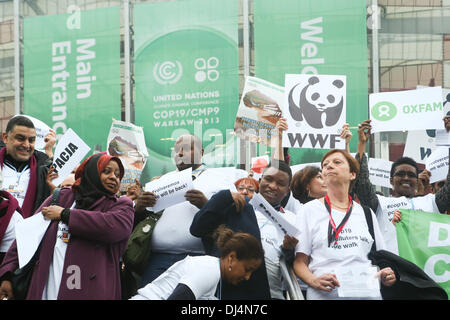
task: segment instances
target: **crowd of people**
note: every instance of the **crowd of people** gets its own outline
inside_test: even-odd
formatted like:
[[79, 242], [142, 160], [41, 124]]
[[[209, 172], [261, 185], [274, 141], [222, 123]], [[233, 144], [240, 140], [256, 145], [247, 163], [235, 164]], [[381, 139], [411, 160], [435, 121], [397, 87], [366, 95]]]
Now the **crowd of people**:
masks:
[[[338, 290], [343, 280], [337, 271], [344, 269], [370, 268], [372, 263], [368, 256], [371, 250], [384, 250], [398, 254], [395, 226], [401, 219], [400, 209], [412, 209], [444, 214], [450, 209], [449, 174], [446, 179], [429, 185], [430, 171], [420, 171], [415, 160], [403, 156], [393, 163], [391, 171], [392, 196], [380, 195], [369, 180], [366, 145], [371, 135], [370, 119], [358, 125], [358, 146], [355, 158], [350, 154], [349, 145], [352, 134], [346, 124], [340, 134], [346, 141], [346, 149], [332, 149], [322, 157], [321, 167], [307, 166], [293, 174], [285, 151], [282, 147], [282, 132], [287, 129], [285, 118], [277, 122], [273, 156], [258, 181], [250, 175], [224, 185], [215, 183], [217, 172], [203, 163], [202, 141], [194, 135], [186, 134], [179, 137], [174, 144], [174, 161], [177, 169], [164, 175], [174, 175], [186, 169], [192, 168], [193, 188], [185, 193], [186, 201], [172, 205], [159, 212], [151, 211], [159, 199], [155, 193], [143, 190], [144, 183], [137, 181], [123, 195], [119, 192], [124, 169], [120, 159], [105, 153], [96, 153], [86, 159], [57, 187], [51, 183], [57, 175], [51, 167], [56, 136], [52, 131], [45, 138], [45, 152], [34, 150], [36, 131], [32, 122], [24, 116], [15, 116], [9, 121], [0, 146], [0, 299], [15, 299], [16, 271], [21, 269], [20, 254], [21, 249], [15, 227], [24, 220], [39, 215], [49, 223], [34, 254], [35, 264], [25, 297], [33, 300], [96, 299], [166, 300], [177, 299], [236, 299], [247, 300], [286, 299], [286, 284], [280, 266], [281, 259], [294, 271], [306, 299], [341, 299]], [[126, 263], [123, 258], [130, 237], [140, 223], [152, 215], [158, 219], [151, 233], [147, 259], [139, 270]], [[262, 197], [274, 210], [299, 231], [296, 235], [282, 233], [272, 220], [250, 201], [257, 195]], [[382, 288], [394, 287], [399, 280], [398, 271], [388, 266], [380, 269], [376, 275]], [[347, 296], [343, 299], [382, 299], [381, 289], [376, 294]], [[341, 241], [343, 233], [351, 238], [355, 244], [346, 248]], [[450, 116], [444, 116], [445, 129], [450, 132]], [[373, 224], [373, 234], [369, 230], [368, 216]]]

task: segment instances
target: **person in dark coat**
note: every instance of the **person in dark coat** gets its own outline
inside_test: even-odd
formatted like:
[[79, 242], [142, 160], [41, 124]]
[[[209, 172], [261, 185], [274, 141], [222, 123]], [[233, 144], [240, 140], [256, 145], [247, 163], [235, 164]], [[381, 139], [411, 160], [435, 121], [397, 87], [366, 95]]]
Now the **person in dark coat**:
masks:
[[2, 134], [3, 143], [0, 140], [0, 166], [3, 170], [4, 174], [4, 185], [8, 190], [18, 201], [22, 209], [23, 218], [26, 218], [37, 212], [36, 210], [50, 194], [50, 189], [46, 182], [47, 174], [53, 160], [53, 156], [52, 149], [56, 142], [56, 133], [52, 131], [46, 137], [45, 153], [34, 149], [36, 135], [36, 131], [33, 122], [28, 118], [24, 116], [15, 116], [7, 123], [6, 132]]
[[[100, 300], [121, 299], [120, 268], [120, 259], [124, 251], [133, 226], [133, 205], [128, 197], [116, 197], [124, 171], [119, 158], [100, 153], [92, 156], [85, 160], [76, 171], [76, 181], [72, 188], [61, 189], [58, 205], [49, 207], [51, 196], [44, 202], [40, 209], [45, 219], [52, 220], [41, 242], [40, 251], [26, 299], [32, 300], [47, 299], [63, 300], [68, 299]], [[14, 298], [9, 278], [18, 265], [18, 254], [16, 242], [14, 242], [0, 267], [0, 300], [6, 295], [10, 299]]]

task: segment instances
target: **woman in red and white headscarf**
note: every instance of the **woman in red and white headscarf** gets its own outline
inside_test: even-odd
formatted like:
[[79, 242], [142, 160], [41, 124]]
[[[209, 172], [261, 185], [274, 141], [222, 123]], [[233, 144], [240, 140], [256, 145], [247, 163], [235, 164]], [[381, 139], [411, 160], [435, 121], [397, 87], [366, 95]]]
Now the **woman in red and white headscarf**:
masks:
[[[44, 202], [39, 210], [46, 219], [52, 220], [41, 242], [40, 251], [26, 299], [36, 300], [93, 299], [121, 299], [120, 268], [120, 260], [132, 230], [134, 212], [131, 200], [126, 197], [117, 197], [124, 171], [120, 159], [103, 153], [98, 153], [85, 160], [76, 171], [74, 185], [70, 188], [62, 188], [58, 205], [50, 205], [51, 196]], [[13, 243], [0, 268], [0, 277], [2, 281], [0, 289], [0, 299], [6, 295], [10, 300], [14, 298], [8, 275], [18, 267], [18, 256], [16, 243]]]

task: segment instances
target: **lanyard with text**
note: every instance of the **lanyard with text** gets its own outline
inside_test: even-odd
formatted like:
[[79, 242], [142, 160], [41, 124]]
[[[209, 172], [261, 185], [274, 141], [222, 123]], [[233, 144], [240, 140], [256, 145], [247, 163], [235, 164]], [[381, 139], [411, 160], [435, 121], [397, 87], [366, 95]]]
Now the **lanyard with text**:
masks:
[[342, 220], [339, 226], [337, 227], [332, 217], [331, 212], [331, 204], [328, 195], [326, 195], [325, 198], [325, 206], [328, 210], [330, 219], [328, 229], [328, 246], [329, 248], [332, 242], [334, 237], [335, 245], [337, 244], [338, 237], [340, 232], [341, 232], [349, 218], [352, 211], [352, 199], [350, 195], [349, 196], [349, 206], [346, 213], [345, 217]]

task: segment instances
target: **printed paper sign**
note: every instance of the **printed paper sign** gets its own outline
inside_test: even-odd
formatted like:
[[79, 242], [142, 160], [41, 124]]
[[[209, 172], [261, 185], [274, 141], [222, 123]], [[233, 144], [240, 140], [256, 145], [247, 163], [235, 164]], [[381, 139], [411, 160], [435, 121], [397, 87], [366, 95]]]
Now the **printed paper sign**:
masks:
[[436, 130], [436, 142], [435, 140], [436, 146], [450, 146], [450, 132], [448, 132], [445, 130]]
[[83, 159], [90, 150], [90, 148], [70, 127], [59, 141], [56, 147], [54, 154], [54, 158], [53, 167], [55, 168], [54, 172], [58, 173], [58, 177], [51, 182], [57, 187], [73, 170]]
[[345, 140], [341, 140], [339, 131], [346, 122], [346, 77], [338, 75], [313, 75], [303, 74], [299, 75], [291, 74], [286, 74], [285, 79], [285, 94], [283, 114], [287, 120], [288, 126], [288, 130], [283, 132], [283, 147], [296, 148], [316, 148], [320, 149], [345, 148]]
[[309, 163], [299, 164], [291, 166], [292, 175], [294, 175], [296, 172], [301, 170], [308, 166], [314, 166], [320, 168], [321, 168], [321, 162], [315, 162], [313, 163]]
[[143, 169], [146, 163], [148, 157], [148, 153], [144, 135], [143, 128], [128, 122], [113, 120], [108, 137], [107, 144], [108, 148], [107, 153], [120, 158], [125, 169], [125, 173], [121, 183], [121, 191], [126, 191], [129, 185], [135, 183], [135, 179], [139, 180]]
[[376, 93], [369, 95], [369, 107], [372, 130], [372, 133], [393, 131], [412, 130], [444, 129], [444, 125], [442, 119], [443, 115], [442, 90], [441, 86], [421, 89], [396, 92]]
[[158, 197], [156, 204], [152, 207], [146, 208], [154, 212], [158, 212], [171, 206], [186, 201], [184, 196], [187, 191], [193, 189], [192, 174], [192, 167], [179, 172], [173, 172], [165, 175], [158, 179], [148, 182], [145, 186], [144, 190], [147, 192], [152, 192]]
[[[209, 168], [200, 175], [197, 178], [194, 183], [194, 188], [203, 192], [205, 196], [209, 199], [213, 195], [218, 192], [222, 190], [229, 190], [232, 192], [236, 192], [236, 188], [234, 184], [237, 180], [241, 178], [248, 177], [248, 172], [244, 171], [246, 170], [237, 169], [233, 167], [224, 167], [220, 168]], [[213, 184], [211, 183], [213, 180]]]
[[340, 285], [337, 289], [338, 295], [340, 297], [358, 297], [362, 298], [367, 297], [380, 297], [380, 279], [377, 277], [378, 267], [352, 267], [350, 268], [336, 268], [335, 273]]
[[277, 122], [282, 116], [282, 107], [284, 96], [284, 88], [264, 80], [253, 77], [247, 77], [241, 100], [239, 106], [234, 127], [234, 131], [239, 138], [262, 144], [269, 146], [271, 145], [271, 136], [277, 133], [275, 127]]
[[30, 116], [26, 115], [20, 115], [26, 117], [30, 119], [33, 123], [36, 131], [36, 135], [35, 148], [36, 150], [44, 152], [45, 148], [45, 139], [46, 135], [50, 132], [51, 128], [46, 124], [40, 120]]
[[434, 182], [446, 179], [448, 173], [449, 163], [449, 151], [448, 147], [439, 147], [433, 152], [427, 160], [426, 165], [426, 169], [430, 171], [431, 173], [430, 179], [430, 183], [434, 183]]
[[41, 212], [40, 212], [18, 222], [15, 227], [15, 233], [17, 245], [19, 265], [20, 269], [27, 264], [33, 256], [37, 249], [51, 221], [44, 218]]
[[392, 163], [393, 162], [382, 159], [369, 158], [368, 164], [369, 168], [369, 178], [371, 183], [375, 185], [389, 188], [393, 188], [390, 182], [390, 174]]
[[296, 226], [292, 224], [270, 205], [264, 198], [260, 193], [255, 193], [249, 203], [254, 207], [255, 211], [261, 212], [266, 218], [273, 222], [274, 226], [283, 234], [283, 236], [287, 234], [294, 237], [298, 237], [299, 231]]
[[421, 130], [419, 131], [409, 131], [407, 135], [403, 156], [411, 157], [413, 159], [418, 163], [425, 164], [427, 159], [436, 148], [436, 131], [440, 130]]

